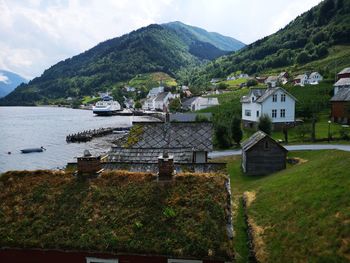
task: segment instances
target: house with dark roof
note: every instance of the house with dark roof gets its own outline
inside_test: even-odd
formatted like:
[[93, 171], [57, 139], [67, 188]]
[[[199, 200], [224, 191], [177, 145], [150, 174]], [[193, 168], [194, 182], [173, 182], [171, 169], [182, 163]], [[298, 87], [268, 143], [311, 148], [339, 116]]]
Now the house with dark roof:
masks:
[[277, 83], [279, 79], [278, 80], [278, 76], [269, 76], [265, 81], [264, 83], [269, 87], [273, 88], [276, 87]]
[[259, 120], [260, 116], [266, 115], [270, 117], [272, 121], [272, 123], [276, 126], [287, 124], [291, 124], [295, 122], [295, 106], [296, 98], [284, 89], [280, 87], [274, 88], [251, 88], [249, 94], [241, 98], [242, 110], [242, 119], [244, 127], [254, 127]]
[[5, 173], [0, 176], [0, 261], [8, 263], [56, 263], [63, 262], [86, 263], [186, 263], [190, 262], [207, 263], [216, 263], [233, 262], [232, 243], [233, 230], [232, 225], [230, 185], [229, 178], [223, 174], [170, 174], [168, 178], [160, 174], [126, 172], [128, 171], [105, 171], [96, 178], [82, 180], [66, 171], [22, 171]]
[[308, 76], [305, 72], [304, 74], [297, 75], [293, 80], [294, 85], [297, 86], [305, 86], [303, 85], [308, 84]]
[[155, 96], [147, 98], [144, 103], [142, 107], [145, 110], [151, 110], [166, 111], [168, 108], [169, 102], [172, 97], [172, 94], [169, 92], [160, 92]]
[[340, 79], [333, 85], [334, 89], [334, 95], [336, 95], [339, 90], [343, 89], [350, 88], [350, 78], [342, 78]]
[[[189, 170], [198, 171], [206, 171], [213, 170], [216, 164], [208, 163], [208, 154], [213, 148], [212, 140], [213, 132], [212, 122], [134, 122], [129, 134], [117, 142], [115, 146], [112, 146], [108, 154], [107, 162], [109, 163], [109, 167], [120, 167], [123, 163], [133, 170], [148, 171], [152, 171], [157, 169], [158, 158], [165, 152], [173, 157], [176, 169], [180, 171], [187, 167]], [[222, 164], [217, 164], [218, 168], [222, 169]]]
[[350, 78], [350, 67], [346, 67], [348, 68], [345, 68], [338, 73], [337, 76], [337, 80], [339, 80], [343, 78]]
[[[340, 88], [337, 92], [331, 99], [331, 115], [332, 121], [344, 124], [350, 124], [350, 87], [348, 88]], [[340, 79], [338, 82], [342, 80], [344, 79]]]
[[242, 168], [244, 172], [248, 175], [262, 175], [272, 173], [286, 168], [287, 151], [284, 147], [262, 131], [257, 131], [259, 132], [254, 133], [251, 137], [242, 143]]

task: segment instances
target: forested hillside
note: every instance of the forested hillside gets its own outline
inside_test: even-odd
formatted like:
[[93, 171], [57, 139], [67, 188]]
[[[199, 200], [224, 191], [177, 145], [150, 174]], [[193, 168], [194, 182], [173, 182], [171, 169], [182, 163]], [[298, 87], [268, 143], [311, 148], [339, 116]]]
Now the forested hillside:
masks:
[[[55, 100], [69, 97], [80, 98], [86, 95], [91, 95], [99, 91], [110, 89], [121, 82], [126, 82], [141, 73], [158, 72], [163, 72], [173, 76], [181, 69], [196, 66], [227, 53], [227, 51], [220, 49], [212, 44], [201, 40], [199, 32], [195, 35], [187, 30], [179, 34], [174, 30], [161, 25], [150, 25], [120, 37], [108, 40], [83, 53], [60, 62], [46, 70], [41, 77], [35, 78], [27, 84], [22, 85], [9, 95], [0, 100], [0, 105], [25, 105], [48, 104]], [[227, 45], [232, 45], [231, 39], [226, 38]], [[215, 39], [211, 39], [211, 43], [215, 43]], [[223, 39], [219, 39], [222, 45]], [[235, 50], [235, 46], [230, 50]]]
[[[326, 58], [329, 54], [331, 48], [340, 45], [343, 47], [340, 51], [350, 44], [350, 0], [325, 0], [319, 4], [290, 22], [287, 26], [273, 34], [263, 38], [230, 55], [221, 57], [214, 61], [207, 64], [204, 68], [198, 69], [190, 74], [189, 83], [195, 86], [200, 86], [208, 82], [211, 78], [224, 77], [238, 70], [251, 74], [269, 71], [278, 68], [298, 67], [310, 62]], [[321, 65], [325, 74], [333, 68], [337, 62], [337, 58], [333, 61], [327, 61], [327, 64]], [[343, 66], [338, 63], [336, 66]]]

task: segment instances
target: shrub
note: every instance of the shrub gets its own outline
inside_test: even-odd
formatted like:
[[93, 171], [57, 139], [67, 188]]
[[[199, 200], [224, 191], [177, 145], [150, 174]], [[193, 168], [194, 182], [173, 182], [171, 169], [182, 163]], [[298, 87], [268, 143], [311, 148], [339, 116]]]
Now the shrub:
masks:
[[272, 127], [272, 122], [269, 116], [265, 114], [259, 118], [258, 126], [258, 130], [260, 130], [264, 132], [269, 135], [271, 135]]
[[350, 138], [350, 129], [345, 127], [342, 127], [339, 131], [340, 138], [344, 140], [349, 140]]
[[238, 145], [239, 145], [241, 140], [242, 140], [243, 134], [241, 127], [241, 119], [239, 117], [235, 116], [234, 116], [231, 123], [231, 136], [233, 141]]
[[311, 133], [311, 127], [308, 125], [303, 124], [301, 125], [300, 125], [295, 128], [295, 132], [298, 138], [302, 141], [305, 139], [306, 135], [312, 134]]

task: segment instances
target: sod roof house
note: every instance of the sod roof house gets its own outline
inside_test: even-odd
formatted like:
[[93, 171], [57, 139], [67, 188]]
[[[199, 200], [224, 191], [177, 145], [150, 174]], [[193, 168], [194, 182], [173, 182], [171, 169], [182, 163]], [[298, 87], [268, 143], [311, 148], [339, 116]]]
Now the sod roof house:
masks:
[[268, 135], [261, 131], [257, 131], [259, 132], [254, 133], [251, 137], [242, 143], [242, 168], [244, 172], [249, 175], [262, 175], [272, 173], [286, 168], [286, 160], [288, 151], [281, 145], [273, 139]]
[[134, 122], [131, 130], [128, 136], [119, 141], [116, 146], [113, 146], [108, 154], [108, 158], [109, 162], [128, 163], [149, 163], [154, 164], [158, 163], [158, 157], [165, 152], [174, 156], [174, 162], [186, 164], [193, 163], [206, 163], [208, 158], [208, 152], [212, 151], [213, 147], [212, 142], [212, 123], [208, 122]]
[[232, 261], [232, 233], [229, 185], [229, 178], [221, 174], [176, 174], [168, 184], [160, 183], [155, 175], [150, 173], [133, 173], [121, 171], [106, 171], [95, 179], [80, 181], [70, 173], [50, 171], [20, 172], [9, 172], [0, 176], [0, 262], [13, 263], [48, 263], [64, 262], [87, 263], [123, 263], [214, 262], [212, 263]]
[[337, 76], [337, 80], [341, 79], [342, 78], [350, 78], [350, 67], [346, 67], [348, 68], [345, 68], [338, 73]]

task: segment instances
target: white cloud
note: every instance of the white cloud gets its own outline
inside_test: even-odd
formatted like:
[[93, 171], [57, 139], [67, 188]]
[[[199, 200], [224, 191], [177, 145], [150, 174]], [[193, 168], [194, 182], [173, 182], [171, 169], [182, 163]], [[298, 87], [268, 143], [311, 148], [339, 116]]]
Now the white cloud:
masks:
[[153, 23], [160, 23], [178, 20], [193, 25], [234, 37], [248, 44], [257, 39], [272, 33], [281, 28], [298, 15], [320, 2], [320, 0], [268, 0], [264, 1], [258, 0], [151, 0], [31, 0], [0, 0], [0, 68], [11, 70], [29, 78], [39, 76], [44, 70], [61, 60], [80, 53], [107, 39], [122, 35], [143, 26]]

